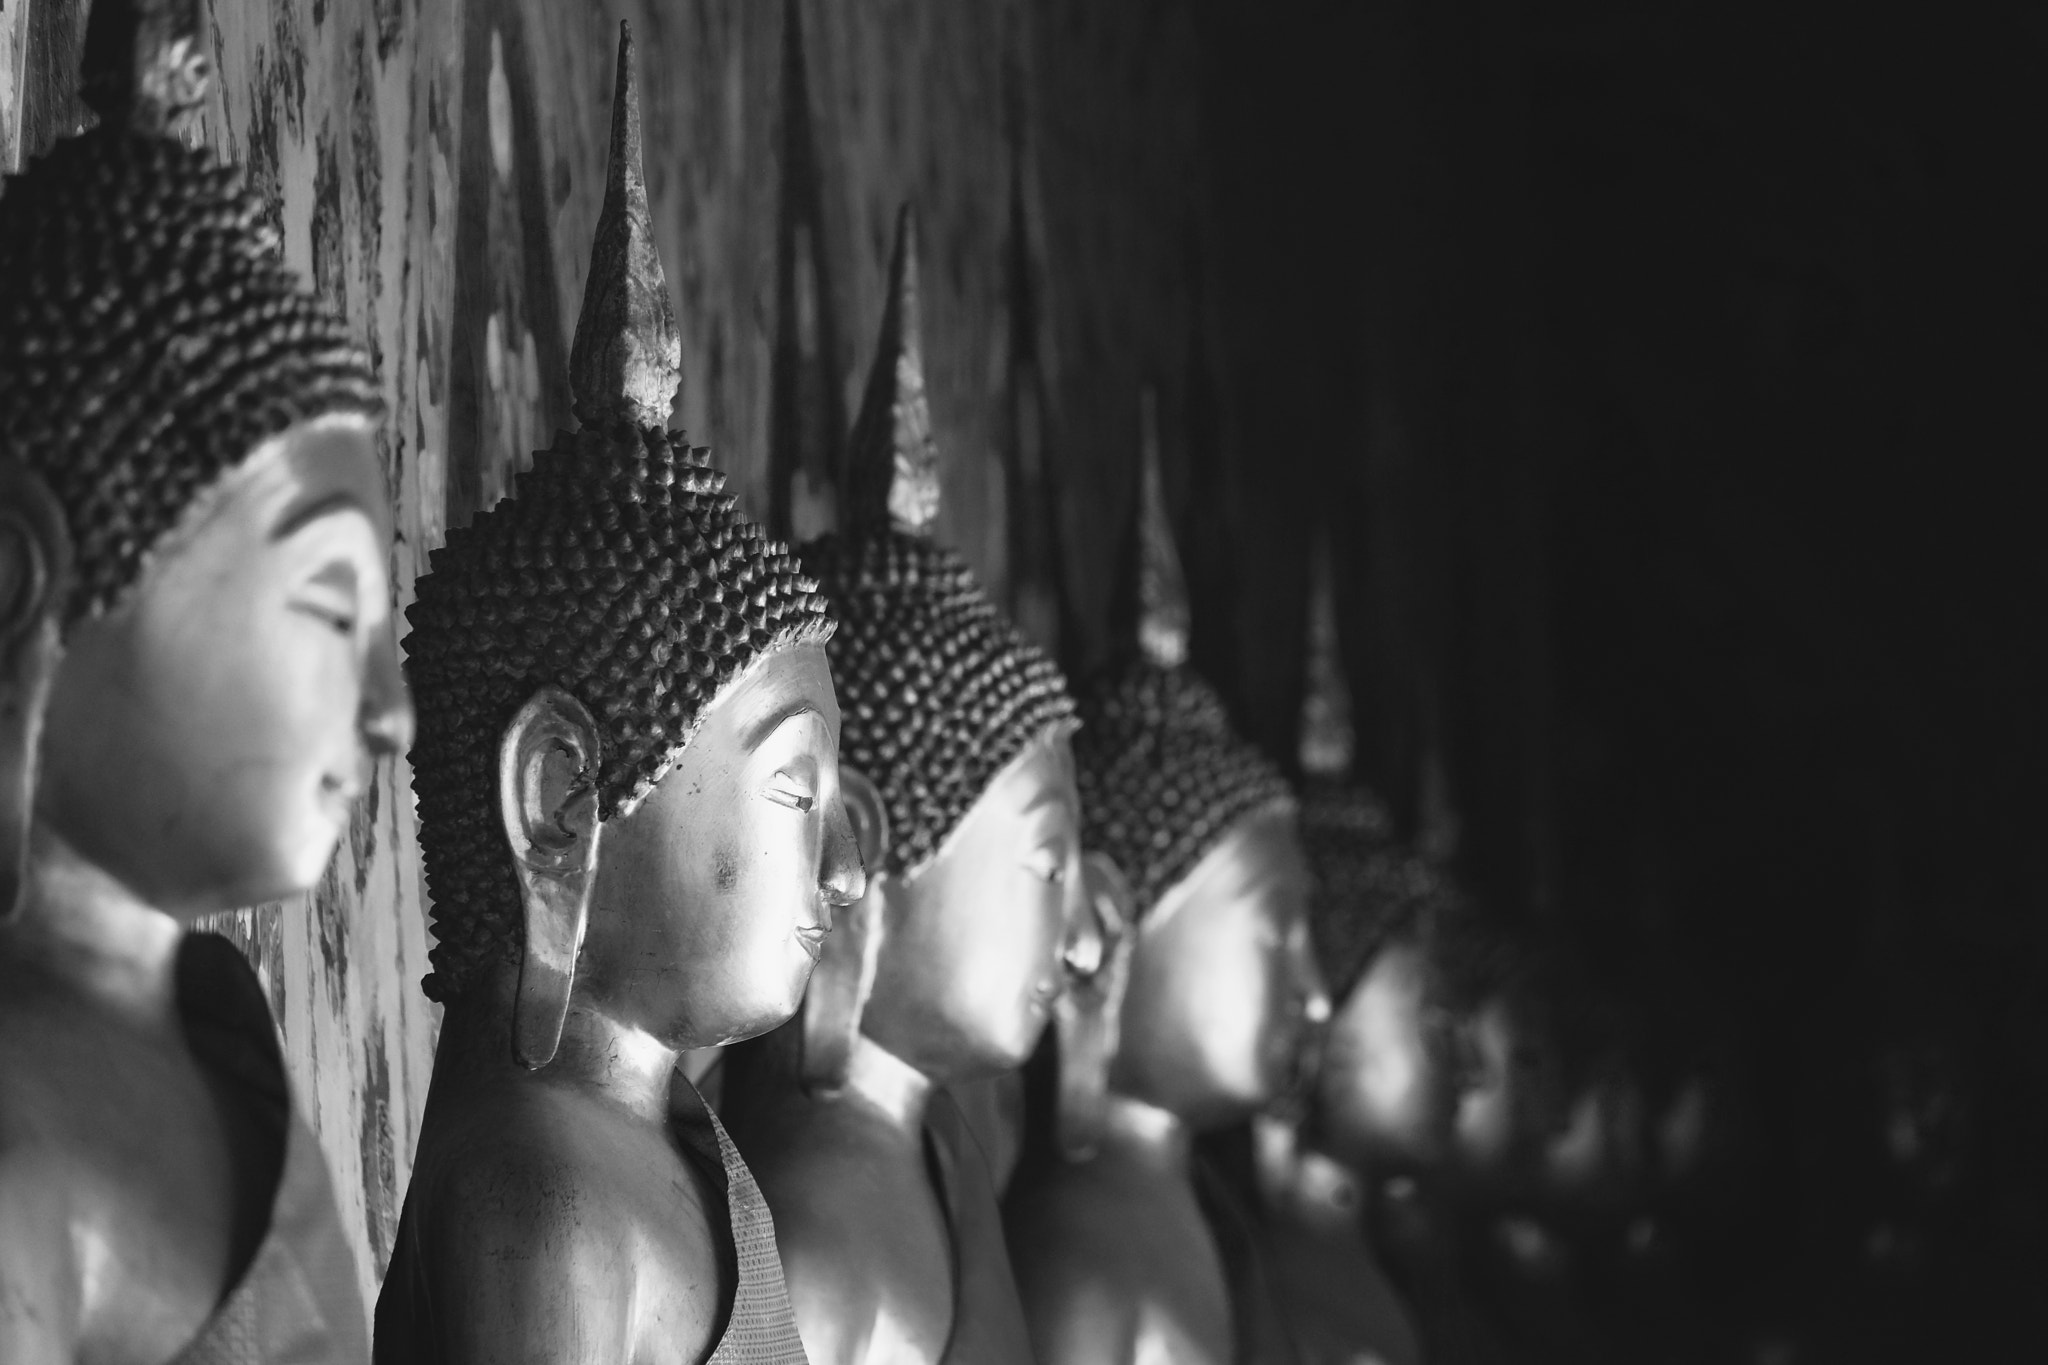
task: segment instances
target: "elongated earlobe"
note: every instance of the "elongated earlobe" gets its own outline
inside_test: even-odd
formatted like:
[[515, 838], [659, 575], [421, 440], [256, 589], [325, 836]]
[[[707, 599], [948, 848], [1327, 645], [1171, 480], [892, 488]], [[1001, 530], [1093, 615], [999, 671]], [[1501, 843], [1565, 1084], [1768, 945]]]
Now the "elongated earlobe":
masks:
[[1106, 1114], [1109, 1070], [1119, 1044], [1119, 1018], [1136, 940], [1133, 896], [1128, 882], [1112, 858], [1093, 851], [1082, 859], [1087, 922], [1068, 938], [1066, 989], [1055, 1007], [1055, 1026], [1058, 1049], [1057, 1138], [1061, 1154], [1070, 1161], [1089, 1160], [1099, 1146]]
[[29, 839], [38, 774], [40, 731], [51, 681], [61, 655], [61, 615], [69, 584], [71, 544], [61, 509], [44, 481], [11, 459], [0, 457], [0, 923], [14, 916], [26, 883]]
[[599, 737], [595, 720], [579, 700], [552, 685], [536, 692], [505, 728], [498, 751], [501, 815], [520, 888], [524, 915], [524, 942], [512, 1027], [513, 1055], [528, 1069], [539, 1069], [554, 1059], [565, 1023], [576, 963], [587, 925], [601, 832], [597, 792]]
[[873, 986], [885, 931], [884, 909], [891, 879], [879, 866], [888, 842], [888, 821], [879, 790], [866, 775], [851, 767], [841, 767], [841, 786], [845, 805], [868, 876], [864, 896], [840, 911], [807, 989], [801, 1013], [802, 1047], [801, 1079], [807, 1091], [828, 1096], [845, 1085], [853, 1048]]

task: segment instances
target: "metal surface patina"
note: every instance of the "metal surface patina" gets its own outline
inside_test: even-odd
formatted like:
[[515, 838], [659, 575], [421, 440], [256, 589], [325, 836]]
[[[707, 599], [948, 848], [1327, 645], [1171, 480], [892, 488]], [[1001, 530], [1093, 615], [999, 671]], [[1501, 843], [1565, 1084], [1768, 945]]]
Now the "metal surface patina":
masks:
[[511, 495], [453, 536], [422, 579], [407, 646], [423, 713], [414, 767], [437, 947], [425, 989], [446, 1008], [414, 1176], [376, 1318], [379, 1361], [802, 1361], [767, 1208], [744, 1162], [678, 1067], [679, 1053], [771, 1030], [795, 1013], [835, 914], [861, 896], [864, 880], [838, 777], [839, 709], [822, 646], [832, 622], [791, 553], [741, 516], [722, 476], [664, 422], [679, 370], [676, 334], [648, 219], [630, 35], [622, 27], [606, 195], [569, 369], [580, 428], [538, 455]]
[[997, 611], [956, 553], [930, 539], [941, 487], [926, 402], [917, 306], [917, 232], [909, 210], [902, 214], [878, 352], [852, 441], [847, 530], [805, 549], [841, 617], [830, 660], [844, 691], [846, 786], [871, 872], [867, 894], [830, 945], [798, 1023], [729, 1062], [727, 1111], [778, 1213], [792, 1296], [812, 1360], [838, 1362], [1028, 1361], [1028, 1348], [989, 1168], [945, 1086], [989, 1078], [1023, 1065], [1044, 1031], [1062, 989], [1062, 960], [1082, 915], [1078, 800], [1069, 743], [1073, 708], [1058, 669]]
[[1057, 1135], [1022, 1164], [1005, 1198], [1006, 1224], [1033, 1345], [1042, 1363], [1123, 1360], [1231, 1361], [1252, 1348], [1255, 1316], [1271, 1317], [1246, 1225], [1195, 1156], [1195, 1136], [1242, 1122], [1287, 1095], [1305, 1035], [1328, 1011], [1308, 940], [1309, 877], [1288, 790], [1276, 770], [1229, 730], [1219, 699], [1185, 667], [1187, 611], [1157, 468], [1156, 420], [1148, 399], [1141, 487], [1135, 649], [1084, 692], [1076, 747], [1089, 848], [1115, 860], [1126, 877], [1135, 937], [1097, 1112], [1084, 1124], [1071, 1111], [1087, 1097], [1063, 1086], [1056, 1114], [1035, 1117]]
[[366, 1349], [360, 1293], [323, 1156], [293, 1106], [263, 990], [231, 944], [187, 927], [199, 916], [305, 891], [321, 877], [381, 756], [404, 750], [412, 724], [389, 613], [392, 516], [375, 447], [377, 380], [340, 321], [297, 286], [234, 169], [176, 140], [207, 84], [198, 4], [101, 1], [87, 29], [82, 87], [100, 122], [35, 161], [0, 192], [0, 686], [0, 1358], [11, 1362], [359, 1360]]

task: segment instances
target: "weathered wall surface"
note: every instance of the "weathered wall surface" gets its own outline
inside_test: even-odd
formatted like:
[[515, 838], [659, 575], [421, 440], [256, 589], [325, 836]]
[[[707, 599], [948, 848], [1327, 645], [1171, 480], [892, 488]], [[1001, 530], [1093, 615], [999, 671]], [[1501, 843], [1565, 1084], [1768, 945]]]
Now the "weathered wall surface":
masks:
[[[394, 576], [402, 606], [432, 546], [507, 489], [510, 475], [569, 418], [563, 372], [599, 203], [618, 20], [632, 21], [640, 50], [648, 186], [685, 352], [676, 423], [711, 445], [747, 505], [806, 535], [830, 524], [832, 479], [872, 349], [897, 205], [914, 199], [923, 218], [926, 353], [936, 433], [948, 460], [943, 528], [1002, 592], [1022, 592], [1033, 628], [1055, 640], [1064, 599], [1067, 635], [1090, 657], [1104, 646], [1110, 567], [1133, 489], [1139, 384], [1156, 386], [1174, 495], [1184, 500], [1190, 381], [1209, 344], [1196, 327], [1202, 257], [1189, 20], [1175, 6], [1098, 6], [1071, 0], [667, 0], [601, 4], [523, 0], [212, 0], [217, 81], [201, 136], [238, 163], [271, 206], [290, 262], [342, 308], [378, 356], [391, 406], [383, 446], [399, 509]], [[218, 917], [258, 964], [281, 1022], [293, 1076], [339, 1179], [370, 1291], [387, 1260], [432, 1062], [435, 1014], [418, 990], [428, 948], [408, 773], [401, 763], [387, 765], [323, 885], [301, 901]], [[79, 122], [71, 97], [81, 0], [0, 0], [0, 157], [10, 167]]]

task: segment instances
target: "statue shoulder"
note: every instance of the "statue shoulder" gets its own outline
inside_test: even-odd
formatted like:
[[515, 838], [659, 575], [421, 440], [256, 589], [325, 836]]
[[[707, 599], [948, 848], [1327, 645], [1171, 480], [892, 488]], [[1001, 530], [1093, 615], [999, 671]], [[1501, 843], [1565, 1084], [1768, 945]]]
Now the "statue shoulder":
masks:
[[[636, 1270], [624, 1254], [635, 1239], [622, 1236], [588, 1170], [541, 1144], [503, 1138], [466, 1145], [458, 1156], [444, 1152], [409, 1195], [408, 1217], [414, 1220], [407, 1273], [424, 1291], [415, 1302], [431, 1305], [432, 1322], [378, 1322], [380, 1359], [439, 1359], [454, 1364], [503, 1360], [626, 1359], [632, 1356], [626, 1303]], [[407, 1343], [411, 1353], [397, 1351], [392, 1335], [423, 1335], [431, 1340]]]
[[730, 1286], [717, 1226], [723, 1203], [702, 1174], [667, 1142], [664, 1130], [542, 1085], [520, 1084], [468, 1092], [462, 1105], [428, 1115], [408, 1202], [408, 1276], [421, 1289], [414, 1301], [433, 1305], [434, 1323], [390, 1328], [433, 1337], [433, 1348], [417, 1358], [454, 1361], [636, 1359], [644, 1343], [635, 1336], [653, 1321], [687, 1357], [694, 1343], [709, 1351]]
[[63, 1155], [51, 1144], [23, 1133], [19, 1124], [10, 1124], [5, 1086], [0, 1083], [0, 1228], [6, 1231], [0, 1238], [0, 1360], [28, 1365], [53, 1365], [73, 1359], [80, 1324], [79, 1275], [74, 1259], [68, 1179]]

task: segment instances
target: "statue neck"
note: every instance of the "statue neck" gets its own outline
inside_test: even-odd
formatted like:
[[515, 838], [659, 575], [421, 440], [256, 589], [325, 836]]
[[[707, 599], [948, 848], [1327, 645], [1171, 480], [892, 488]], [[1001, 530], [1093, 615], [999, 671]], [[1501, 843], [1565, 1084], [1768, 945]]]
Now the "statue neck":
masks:
[[0, 951], [36, 967], [104, 1007], [146, 1023], [159, 1023], [176, 1015], [175, 965], [182, 927], [172, 916], [152, 906], [38, 820], [31, 824], [26, 886], [17, 918], [0, 933]]
[[541, 1071], [551, 1078], [593, 1091], [650, 1123], [666, 1123], [670, 1107], [670, 1094], [681, 1056], [680, 1050], [664, 1043], [644, 1029], [627, 1024], [594, 1005], [572, 997], [556, 1057]]
[[1103, 1148], [1175, 1176], [1186, 1176], [1192, 1168], [1192, 1134], [1183, 1120], [1165, 1108], [1112, 1091], [1107, 1097], [1101, 1143]]
[[855, 1038], [849, 1061], [845, 1091], [882, 1114], [894, 1126], [907, 1133], [920, 1132], [933, 1086], [932, 1079], [862, 1033]]
[[572, 994], [556, 1055], [545, 1067], [530, 1072], [514, 1058], [511, 1041], [518, 968], [505, 963], [486, 971], [447, 1007], [436, 1055], [434, 1088], [463, 1089], [475, 1084], [496, 1084], [509, 1074], [576, 1090], [618, 1106], [651, 1125], [668, 1121], [671, 1089], [682, 1055], [643, 1029], [623, 1021], [583, 995], [580, 981]]

